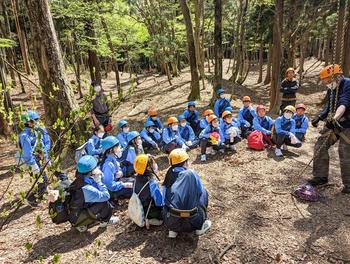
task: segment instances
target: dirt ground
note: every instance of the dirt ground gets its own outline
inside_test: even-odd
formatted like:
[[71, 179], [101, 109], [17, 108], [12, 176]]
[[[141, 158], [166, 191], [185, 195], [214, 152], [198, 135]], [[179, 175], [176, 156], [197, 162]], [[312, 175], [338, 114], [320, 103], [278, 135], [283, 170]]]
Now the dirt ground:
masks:
[[[300, 171], [312, 157], [314, 143], [318, 135], [318, 130], [311, 128], [306, 141], [302, 148], [288, 150], [283, 158], [275, 158], [273, 151], [256, 152], [247, 149], [245, 141], [241, 142], [235, 155], [221, 155], [215, 158], [210, 157], [205, 164], [199, 163], [199, 150], [195, 150], [190, 153], [192, 167], [197, 170], [209, 194], [209, 203], [208, 214], [213, 223], [212, 229], [204, 236], [198, 237], [192, 234], [182, 234], [176, 239], [170, 240], [164, 227], [153, 228], [149, 231], [138, 228], [131, 224], [126, 214], [126, 202], [119, 207], [116, 214], [122, 218], [119, 225], [102, 229], [94, 226], [87, 233], [81, 234], [71, 228], [69, 224], [56, 225], [51, 222], [46, 206], [36, 209], [24, 206], [13, 216], [13, 220], [0, 235], [0, 263], [73, 263], [323, 263], [350, 263], [350, 195], [340, 194], [341, 186], [337, 149], [330, 151], [332, 159], [330, 185], [320, 190], [325, 199], [316, 203], [302, 203], [294, 199], [288, 192], [311, 176], [311, 167], [307, 168], [305, 173], [299, 176]], [[173, 86], [169, 86], [164, 76], [150, 76], [141, 78], [133, 96], [122, 105], [113, 116], [113, 123], [122, 118], [127, 118], [135, 129], [140, 129], [144, 121], [148, 107], [152, 105], [157, 106], [164, 122], [169, 115], [181, 113], [186, 107], [190, 76], [188, 71], [184, 71], [181, 76], [173, 80]], [[307, 73], [303, 81], [297, 100], [308, 105], [307, 115], [313, 116], [319, 108], [325, 89], [316, 85], [318, 72], [321, 66], [317, 62]], [[259, 103], [268, 104], [268, 87], [256, 83], [258, 76], [256, 71], [251, 71], [244, 86], [235, 86], [224, 80], [224, 87], [238, 98], [233, 101], [236, 112], [241, 105], [238, 99], [245, 95], [251, 95], [254, 105]], [[10, 142], [2, 139], [0, 157], [0, 191], [4, 189], [12, 179], [6, 171], [15, 163], [14, 156], [16, 149]], [[206, 89], [201, 91], [202, 100], [198, 102], [198, 108], [201, 114], [208, 104], [213, 89], [208, 83]], [[14, 196], [27, 188], [25, 180], [16, 175], [13, 180], [10, 187]], [[168, 167], [166, 155], [158, 155], [157, 159], [163, 174]], [[102, 84], [107, 91], [115, 91], [113, 75]], [[24, 102], [31, 105], [25, 96], [13, 93], [15, 103]], [[127, 90], [128, 85], [126, 73], [122, 78]], [[308, 60], [306, 69], [314, 64], [315, 60]], [[42, 224], [34, 224], [39, 216]], [[71, 178], [74, 168], [69, 168]], [[225, 71], [229, 62], [225, 61]], [[225, 74], [224, 79], [228, 79], [229, 74]], [[6, 208], [2, 200], [1, 208]]]

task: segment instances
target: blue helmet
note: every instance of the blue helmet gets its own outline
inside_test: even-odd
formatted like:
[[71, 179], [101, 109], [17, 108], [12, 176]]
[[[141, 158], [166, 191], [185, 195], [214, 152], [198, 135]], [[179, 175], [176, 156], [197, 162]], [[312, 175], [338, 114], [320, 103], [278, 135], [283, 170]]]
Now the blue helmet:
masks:
[[222, 88], [219, 88], [216, 93], [217, 93], [218, 97], [219, 96], [226, 91]]
[[148, 121], [146, 122], [144, 127], [147, 128], [154, 126], [155, 126], [155, 123], [154, 122], [150, 120], [151, 121]]
[[136, 138], [140, 136], [140, 134], [136, 131], [132, 131], [127, 134], [127, 139], [128, 143], [129, 143]]
[[233, 112], [233, 108], [230, 106], [227, 107], [223, 110], [226, 111]]
[[178, 116], [178, 121], [180, 122], [185, 119], [185, 116], [181, 114], [181, 115]]
[[122, 121], [119, 121], [118, 126], [119, 128], [123, 128], [124, 126], [128, 124], [128, 121], [124, 120], [120, 120]]
[[28, 109], [28, 113], [30, 120], [36, 120], [40, 118], [39, 114], [35, 111], [29, 110]]
[[84, 174], [90, 172], [96, 168], [97, 166], [97, 161], [93, 156], [87, 155], [80, 158], [77, 164], [77, 168], [78, 172]]
[[195, 101], [191, 101], [189, 102], [188, 103], [188, 107], [192, 106], [196, 106], [196, 105]]
[[113, 148], [115, 146], [119, 145], [119, 140], [114, 136], [108, 136], [102, 140], [101, 143], [101, 147], [102, 145], [103, 150], [107, 150]]

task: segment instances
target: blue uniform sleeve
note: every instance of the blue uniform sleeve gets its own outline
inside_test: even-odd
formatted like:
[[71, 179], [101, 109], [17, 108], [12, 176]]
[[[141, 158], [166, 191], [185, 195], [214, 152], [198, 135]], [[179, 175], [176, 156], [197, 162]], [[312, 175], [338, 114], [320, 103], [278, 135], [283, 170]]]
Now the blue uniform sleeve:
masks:
[[220, 99], [217, 99], [214, 105], [214, 110], [213, 108], [214, 113], [217, 117], [221, 117], [219, 115]]
[[[148, 135], [146, 130], [144, 129], [143, 129], [140, 134], [141, 137], [148, 143], [152, 145], [156, 145], [156, 141], [155, 143], [154, 140], [150, 137]], [[154, 133], [156, 133], [155, 131]]]
[[24, 134], [23, 134], [21, 135], [20, 136], [20, 143], [22, 151], [22, 157], [25, 162], [29, 165], [33, 165], [36, 164], [35, 158], [33, 154], [34, 151], [31, 145], [31, 144], [30, 140], [28, 136]]
[[223, 144], [224, 144], [225, 140], [225, 136], [223, 131], [219, 126], [218, 131], [219, 129], [220, 139], [220, 143]]
[[185, 144], [184, 140], [181, 136], [178, 130], [176, 133], [176, 142], [177, 144], [183, 146], [181, 145]]
[[305, 116], [303, 119], [303, 121], [301, 127], [302, 128], [297, 129], [299, 128], [295, 128], [295, 133], [301, 133], [305, 134], [307, 132], [309, 125], [309, 121], [307, 117]]
[[[283, 130], [282, 127], [282, 118], [277, 118], [277, 120], [275, 122], [275, 126], [276, 132], [277, 134], [281, 134], [286, 136], [289, 135], [289, 131]], [[295, 121], [294, 123], [294, 130], [295, 128]]]
[[136, 153], [134, 148], [130, 147], [127, 154], [126, 161], [127, 161], [131, 164], [133, 165], [134, 161], [136, 157]]
[[174, 139], [169, 136], [169, 132], [168, 129], [164, 129], [162, 136], [163, 142], [166, 144], [168, 144], [174, 140]]
[[210, 135], [210, 131], [211, 129], [209, 125], [204, 129], [202, 130], [199, 136], [200, 139], [208, 139]]
[[159, 117], [155, 120], [157, 120], [158, 126], [162, 131], [164, 128], [163, 124], [160, 119]]
[[296, 133], [296, 123], [294, 119], [291, 119], [291, 124], [292, 122], [290, 132], [294, 134]]
[[115, 192], [120, 190], [124, 188], [124, 187], [121, 182], [117, 181], [115, 181], [115, 169], [116, 169], [113, 164], [109, 163], [104, 164], [102, 171], [103, 171], [103, 173], [102, 182], [106, 185], [109, 191]]
[[254, 117], [253, 121], [253, 125], [254, 129], [260, 131], [265, 134], [268, 135], [272, 134], [270, 133], [272, 132], [262, 127], [259, 121], [259, 118], [258, 117]]
[[110, 195], [106, 186], [102, 184], [100, 184], [100, 190], [91, 185], [86, 185], [82, 187], [83, 195], [84, 195], [84, 199], [86, 203], [90, 203], [105, 202], [109, 200], [110, 199]]
[[192, 143], [195, 139], [195, 134], [191, 126], [187, 126], [189, 130], [189, 141], [192, 141]]
[[127, 143], [123, 134], [123, 132], [121, 132], [117, 134], [117, 137], [120, 143], [120, 144], [123, 148], [127, 146]]
[[86, 152], [87, 150], [88, 155], [94, 156], [99, 155], [102, 153], [102, 148], [98, 148], [98, 150], [95, 146], [95, 143], [93, 139], [91, 138], [90, 138], [87, 143], [86, 148]]
[[238, 113], [238, 120], [240, 123], [241, 124], [245, 124], [246, 121], [243, 116], [244, 110], [245, 109], [241, 108]]
[[205, 129], [208, 125], [205, 118], [201, 119], [200, 123], [200, 127], [201, 129]]
[[149, 184], [151, 196], [155, 202], [155, 205], [159, 207], [163, 206], [164, 205], [164, 201], [163, 196], [161, 192], [158, 184], [155, 180], [151, 180]]
[[340, 106], [342, 105], [346, 107], [346, 109], [349, 109], [350, 105], [350, 81], [348, 79], [344, 79], [343, 82], [342, 88], [342, 92], [339, 97], [338, 105]]

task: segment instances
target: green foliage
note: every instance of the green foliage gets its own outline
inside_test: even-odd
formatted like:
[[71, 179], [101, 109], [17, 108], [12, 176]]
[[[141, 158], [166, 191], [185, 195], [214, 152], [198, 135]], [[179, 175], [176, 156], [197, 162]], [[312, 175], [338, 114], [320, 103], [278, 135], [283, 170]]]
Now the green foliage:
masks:
[[2, 38], [0, 38], [0, 48], [10, 48], [16, 46], [16, 42], [10, 39]]

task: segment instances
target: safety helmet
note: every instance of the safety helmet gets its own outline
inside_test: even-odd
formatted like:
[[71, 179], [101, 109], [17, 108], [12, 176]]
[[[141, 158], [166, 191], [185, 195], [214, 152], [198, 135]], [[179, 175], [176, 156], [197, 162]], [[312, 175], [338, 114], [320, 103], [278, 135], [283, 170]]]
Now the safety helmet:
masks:
[[169, 161], [171, 166], [179, 164], [184, 162], [189, 159], [189, 155], [188, 154], [184, 149], [179, 148], [171, 151], [169, 155]]
[[149, 156], [145, 154], [139, 154], [135, 159], [134, 164], [134, 168], [135, 172], [139, 175], [143, 175], [144, 174], [148, 164], [149, 158]]
[[189, 102], [188, 103], [188, 107], [192, 106], [196, 106], [196, 105], [195, 101], [191, 101]]
[[185, 119], [185, 116], [181, 114], [181, 115], [178, 116], [178, 121], [180, 122]]
[[216, 115], [210, 115], [208, 119], [209, 124], [210, 123], [215, 120], [218, 119]]
[[148, 115], [151, 117], [158, 116], [158, 112], [156, 108], [155, 107], [151, 107], [148, 111]]
[[152, 127], [153, 126], [154, 128], [155, 124], [153, 121], [150, 120], [146, 122], [144, 127], [147, 128]]
[[169, 126], [175, 123], [178, 123], [178, 119], [175, 117], [169, 117], [167, 121], [167, 125]]
[[120, 120], [118, 124], [118, 126], [120, 129], [124, 127], [124, 126], [128, 124], [128, 121], [124, 120]]
[[204, 116], [214, 115], [212, 114], [214, 114], [213, 110], [209, 109], [208, 109], [204, 111]]
[[229, 115], [233, 116], [232, 115], [232, 112], [228, 111], [224, 111], [222, 114], [222, 118], [224, 118]]
[[242, 99], [243, 102], [251, 102], [251, 98], [248, 96], [244, 96]]
[[263, 105], [258, 105], [256, 108], [256, 112], [259, 112], [261, 110], [266, 110], [266, 107]]
[[332, 64], [334, 65], [330, 65], [324, 68], [320, 71], [320, 78], [321, 80], [324, 79], [331, 77], [337, 74], [343, 74], [342, 68], [337, 64]]
[[77, 168], [78, 172], [84, 174], [90, 172], [96, 168], [97, 166], [97, 161], [93, 156], [87, 155], [80, 158], [77, 164]]
[[302, 103], [301, 103], [297, 105], [296, 106], [295, 108], [296, 110], [301, 108], [305, 110], [306, 110], [306, 106]]
[[136, 138], [140, 136], [140, 134], [136, 131], [132, 131], [128, 133], [127, 136], [127, 142], [129, 143]]
[[32, 110], [28, 110], [28, 115], [31, 121], [32, 120], [37, 120], [41, 117], [40, 116], [37, 112]]
[[33, 121], [39, 119], [39, 115], [34, 111], [28, 110], [30, 111], [24, 112], [23, 111], [20, 118], [22, 122], [26, 123], [30, 121]]
[[289, 67], [286, 71], [285, 73], [287, 76], [288, 72], [292, 71], [295, 75], [295, 69], [291, 67]]
[[295, 107], [291, 105], [289, 105], [284, 108], [284, 112], [289, 111], [293, 113], [297, 112], [296, 111]]
[[119, 145], [119, 140], [114, 136], [107, 136], [107, 137], [101, 140], [101, 145], [103, 149], [103, 150], [107, 150], [112, 148], [118, 145]]
[[230, 106], [229, 106], [225, 108], [224, 111], [228, 111], [233, 112], [233, 108]]
[[219, 96], [225, 92], [226, 91], [222, 88], [219, 88], [216, 92], [217, 96]]

